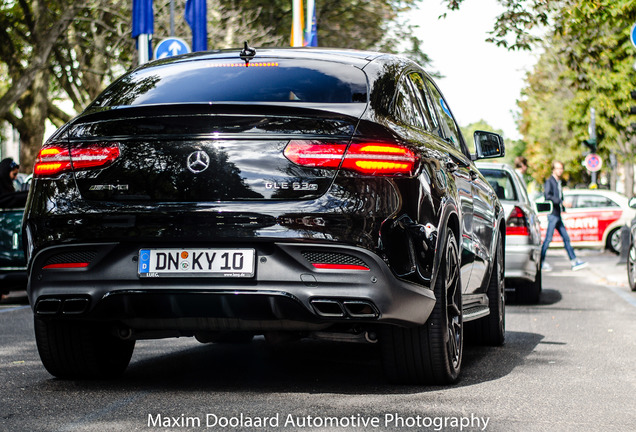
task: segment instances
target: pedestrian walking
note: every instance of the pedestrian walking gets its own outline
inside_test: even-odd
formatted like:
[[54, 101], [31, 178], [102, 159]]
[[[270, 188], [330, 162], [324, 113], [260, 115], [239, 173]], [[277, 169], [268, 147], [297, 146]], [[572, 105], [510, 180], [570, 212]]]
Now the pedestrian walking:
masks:
[[4, 158], [0, 163], [0, 208], [7, 208], [24, 207], [25, 203], [26, 203], [27, 193], [25, 192], [16, 191], [13, 182], [17, 177], [19, 169], [19, 165], [11, 158]]
[[577, 258], [570, 242], [570, 239], [562, 219], [561, 214], [565, 209], [563, 205], [562, 182], [562, 177], [564, 170], [563, 162], [555, 161], [552, 164], [552, 174], [546, 181], [544, 187], [544, 194], [546, 202], [549, 201], [553, 203], [552, 213], [548, 215], [548, 226], [541, 252], [541, 260], [542, 270], [549, 271], [553, 269], [545, 260], [548, 248], [553, 236], [555, 230], [558, 231], [563, 240], [565, 248], [570, 260], [572, 270], [577, 271], [587, 266], [587, 263]]
[[523, 156], [517, 156], [514, 160], [514, 164], [516, 173], [517, 173], [525, 185], [528, 183], [527, 175], [528, 165], [527, 159]]
[[528, 173], [529, 164], [526, 157], [522, 156], [517, 156], [514, 160], [515, 171], [518, 175], [526, 189], [526, 191], [530, 199], [534, 201], [540, 193], [537, 186], [535, 181]]

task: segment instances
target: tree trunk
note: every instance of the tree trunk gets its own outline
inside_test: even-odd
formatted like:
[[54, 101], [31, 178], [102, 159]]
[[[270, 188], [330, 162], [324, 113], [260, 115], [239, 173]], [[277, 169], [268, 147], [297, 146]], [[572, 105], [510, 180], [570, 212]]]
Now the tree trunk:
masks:
[[18, 126], [18, 130], [20, 134], [20, 153], [21, 171], [31, 173], [37, 155], [40, 149], [44, 139], [46, 124], [46, 120], [48, 116], [48, 102], [49, 72], [47, 68], [39, 72], [34, 79], [31, 87], [24, 99], [18, 102], [18, 106], [22, 109], [22, 118]]

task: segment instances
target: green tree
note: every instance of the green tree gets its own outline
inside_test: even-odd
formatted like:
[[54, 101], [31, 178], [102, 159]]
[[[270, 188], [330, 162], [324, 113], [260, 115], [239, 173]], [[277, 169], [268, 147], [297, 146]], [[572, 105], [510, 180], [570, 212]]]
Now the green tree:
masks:
[[[633, 174], [635, 141], [634, 116], [629, 115], [630, 91], [636, 89], [636, 74], [633, 68], [636, 52], [629, 41], [630, 29], [636, 19], [636, 0], [499, 0], [505, 9], [494, 24], [490, 41], [509, 49], [525, 49], [542, 48], [545, 53], [528, 78], [528, 85], [519, 104], [522, 110], [519, 126], [526, 142], [527, 157], [536, 168], [535, 176], [540, 178], [549, 175], [549, 161], [555, 158], [562, 159], [571, 175], [571, 183], [588, 182], [588, 174], [581, 164], [585, 149], [580, 142], [588, 138], [589, 108], [595, 108], [599, 141], [599, 152], [607, 161], [612, 154], [624, 165], [626, 193], [633, 195]], [[450, 9], [458, 9], [465, 0], [444, 0]]]
[[0, 58], [4, 66], [6, 89], [0, 98], [0, 118], [9, 122], [19, 131], [22, 148], [20, 160], [25, 162], [27, 166], [31, 165], [34, 158], [33, 154], [42, 142], [45, 130], [44, 119], [48, 117], [49, 105], [49, 87], [51, 75], [50, 70], [51, 58], [57, 42], [67, 30], [78, 10], [78, 6], [62, 1], [51, 1], [37, 0], [30, 3], [24, 1], [1, 3], [0, 8]]

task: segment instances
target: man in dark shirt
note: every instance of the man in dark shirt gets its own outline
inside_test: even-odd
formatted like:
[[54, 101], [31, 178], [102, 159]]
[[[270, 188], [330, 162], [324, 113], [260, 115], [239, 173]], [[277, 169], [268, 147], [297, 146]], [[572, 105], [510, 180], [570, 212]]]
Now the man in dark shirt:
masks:
[[572, 271], [579, 270], [589, 265], [577, 258], [571, 245], [569, 236], [561, 217], [561, 212], [564, 211], [561, 180], [564, 170], [563, 164], [559, 161], [554, 161], [552, 165], [552, 174], [545, 183], [544, 190], [545, 199], [553, 203], [552, 213], [548, 217], [548, 226], [545, 239], [542, 247], [541, 256], [542, 270], [549, 271], [553, 268], [544, 260], [555, 229], [558, 231], [563, 240], [565, 248], [570, 259]]

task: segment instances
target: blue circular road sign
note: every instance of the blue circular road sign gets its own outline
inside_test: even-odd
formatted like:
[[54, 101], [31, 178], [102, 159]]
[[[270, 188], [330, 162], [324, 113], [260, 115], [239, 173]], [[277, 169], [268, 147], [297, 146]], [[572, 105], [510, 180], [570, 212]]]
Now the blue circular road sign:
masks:
[[155, 49], [154, 54], [154, 59], [159, 59], [188, 53], [192, 52], [189, 46], [184, 40], [175, 37], [171, 37], [165, 39], [158, 43]]
[[631, 30], [630, 37], [632, 43], [636, 48], [636, 23], [632, 26]]

